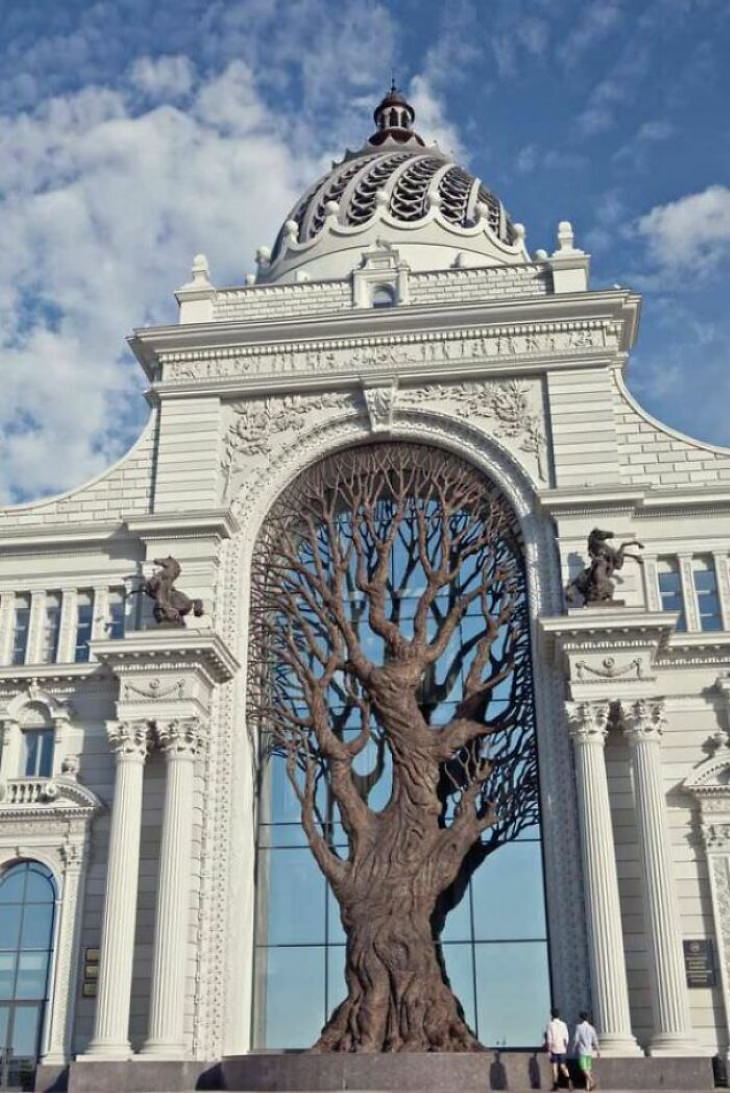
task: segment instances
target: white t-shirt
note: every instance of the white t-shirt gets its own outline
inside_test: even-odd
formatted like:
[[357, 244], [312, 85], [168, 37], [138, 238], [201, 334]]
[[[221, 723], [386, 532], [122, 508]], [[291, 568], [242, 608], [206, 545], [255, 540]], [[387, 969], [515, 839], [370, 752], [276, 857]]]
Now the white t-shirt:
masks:
[[548, 1051], [554, 1054], [566, 1054], [569, 1040], [569, 1032], [566, 1023], [559, 1018], [554, 1018], [548, 1024], [545, 1031], [545, 1040]]

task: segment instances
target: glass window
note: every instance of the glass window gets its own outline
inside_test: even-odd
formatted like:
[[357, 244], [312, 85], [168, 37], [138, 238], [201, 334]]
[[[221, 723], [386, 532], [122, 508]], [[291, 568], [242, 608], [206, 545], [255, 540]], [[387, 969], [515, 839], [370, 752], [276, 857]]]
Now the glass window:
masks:
[[52, 947], [53, 925], [56, 891], [50, 871], [38, 862], [24, 861], [11, 867], [0, 875], [0, 947], [0, 1058], [5, 1060], [7, 1078], [17, 1083], [21, 1073], [30, 1073], [38, 1058], [47, 994]]
[[676, 626], [676, 631], [683, 632], [687, 629], [678, 559], [669, 557], [658, 559], [657, 566], [660, 599], [663, 611], [679, 612], [679, 616]]
[[24, 777], [50, 777], [52, 773], [54, 744], [54, 732], [52, 728], [37, 729], [33, 728], [22, 731], [24, 755], [23, 772]]
[[372, 300], [372, 304], [373, 308], [386, 308], [394, 306], [395, 302], [395, 293], [393, 287], [389, 285], [378, 285], [373, 289]]
[[108, 638], [113, 639], [120, 639], [124, 637], [125, 629], [125, 600], [121, 590], [111, 590], [109, 597], [108, 619], [106, 629]]
[[723, 629], [723, 625], [714, 563], [714, 559], [710, 556], [702, 556], [693, 558], [693, 579], [699, 614], [701, 631], [718, 631]]
[[78, 593], [77, 604], [76, 633], [74, 659], [77, 663], [89, 661], [89, 644], [92, 635], [93, 619], [93, 591], [81, 591]]
[[324, 946], [278, 946], [257, 948], [256, 983], [258, 1006], [258, 1042], [275, 1049], [295, 1048], [314, 1043], [325, 1021], [326, 950]]
[[46, 594], [43, 619], [43, 627], [40, 659], [42, 663], [52, 663], [57, 659], [58, 645], [60, 631], [61, 609], [62, 597], [60, 592], [50, 592]]
[[550, 1007], [550, 987], [546, 944], [539, 942], [512, 943], [501, 941], [475, 944], [475, 968], [477, 984], [477, 1021], [478, 1033], [483, 1043], [490, 1047], [538, 1047], [542, 1042], [546, 1015]]
[[15, 596], [14, 625], [12, 655], [12, 664], [16, 665], [25, 663], [27, 652], [30, 615], [31, 598], [28, 593]]

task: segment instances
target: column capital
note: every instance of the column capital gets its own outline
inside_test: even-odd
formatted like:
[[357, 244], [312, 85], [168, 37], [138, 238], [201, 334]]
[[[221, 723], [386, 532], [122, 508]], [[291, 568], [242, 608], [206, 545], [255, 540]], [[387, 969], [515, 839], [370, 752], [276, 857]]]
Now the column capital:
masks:
[[150, 730], [149, 723], [143, 719], [136, 721], [111, 721], [106, 724], [107, 735], [111, 749], [115, 752], [118, 762], [124, 759], [137, 759], [144, 762], [149, 749], [150, 741]]
[[156, 722], [156, 737], [160, 748], [168, 760], [179, 758], [194, 758], [205, 748], [207, 741], [204, 726], [198, 718], [174, 718]]
[[630, 743], [638, 743], [644, 741], [655, 741], [660, 744], [666, 719], [665, 701], [662, 697], [654, 699], [640, 699], [630, 704], [625, 710], [622, 706], [622, 720], [624, 728], [624, 733]]
[[568, 716], [570, 735], [576, 744], [598, 744], [603, 747], [608, 731], [609, 725], [610, 705], [608, 701], [586, 701], [582, 702], [566, 703], [566, 709]]

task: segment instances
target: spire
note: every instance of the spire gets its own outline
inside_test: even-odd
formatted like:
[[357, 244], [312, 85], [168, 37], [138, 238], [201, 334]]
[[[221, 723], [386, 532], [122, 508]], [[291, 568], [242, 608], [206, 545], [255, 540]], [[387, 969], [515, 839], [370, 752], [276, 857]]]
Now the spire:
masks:
[[401, 144], [410, 141], [414, 141], [420, 145], [424, 144], [421, 138], [414, 132], [412, 127], [415, 119], [415, 111], [402, 93], [397, 87], [393, 76], [390, 89], [375, 109], [373, 115], [377, 128], [375, 132], [369, 139], [369, 143], [373, 145], [380, 145], [389, 139]]

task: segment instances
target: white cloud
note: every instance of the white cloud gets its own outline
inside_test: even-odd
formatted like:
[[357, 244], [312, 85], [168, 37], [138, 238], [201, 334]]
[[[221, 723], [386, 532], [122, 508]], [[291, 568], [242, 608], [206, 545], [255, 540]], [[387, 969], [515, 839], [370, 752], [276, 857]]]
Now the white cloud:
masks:
[[565, 41], [558, 51], [558, 55], [562, 61], [570, 66], [577, 63], [587, 51], [600, 42], [618, 25], [622, 17], [622, 4], [617, 0], [595, 0], [595, 2], [584, 5], [574, 27], [567, 36]]
[[644, 237], [651, 258], [665, 271], [692, 271], [697, 274], [709, 271], [730, 254], [730, 188], [722, 185], [713, 185], [701, 192], [686, 195], [673, 202], [656, 206], [638, 220], [636, 229]]
[[410, 81], [408, 97], [416, 113], [416, 127], [428, 142], [436, 141], [442, 151], [451, 156], [459, 163], [466, 163], [469, 157], [462, 144], [457, 128], [446, 120], [442, 102], [434, 92], [430, 79], [425, 75], [417, 75]]
[[189, 58], [177, 54], [177, 56], [143, 57], [137, 59], [131, 67], [129, 76], [132, 83], [142, 91], [158, 100], [170, 99], [175, 100], [188, 94], [192, 88], [195, 78], [195, 70]]
[[220, 75], [202, 84], [188, 111], [166, 104], [134, 116], [126, 92], [87, 87], [79, 94], [54, 98], [35, 113], [4, 118], [0, 132], [0, 208], [4, 229], [4, 259], [0, 271], [0, 362], [3, 396], [0, 406], [0, 499], [72, 487], [107, 464], [131, 442], [144, 416], [139, 391], [142, 382], [124, 349], [124, 337], [134, 325], [174, 320], [171, 291], [186, 279], [193, 254], [206, 250], [220, 282], [242, 279], [258, 244], [269, 242], [292, 201], [317, 172], [312, 159], [290, 149], [282, 121], [267, 115], [257, 94], [249, 68], [236, 61]]
[[656, 142], [668, 139], [674, 132], [674, 126], [669, 122], [665, 120], [654, 120], [643, 123], [640, 127], [637, 134], [637, 139], [641, 141], [647, 141]]
[[536, 145], [532, 143], [522, 147], [517, 154], [515, 161], [516, 170], [521, 174], [528, 174], [532, 172], [537, 165], [539, 158], [539, 153]]

